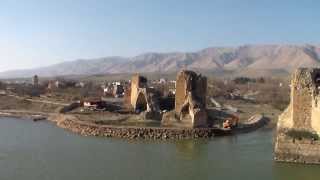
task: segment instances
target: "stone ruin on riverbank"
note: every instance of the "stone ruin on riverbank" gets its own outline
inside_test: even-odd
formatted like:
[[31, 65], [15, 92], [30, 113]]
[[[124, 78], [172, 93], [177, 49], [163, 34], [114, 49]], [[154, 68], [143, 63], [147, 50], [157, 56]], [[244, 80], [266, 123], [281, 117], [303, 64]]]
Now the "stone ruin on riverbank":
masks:
[[156, 116], [157, 120], [160, 112], [159, 101], [160, 96], [158, 92], [153, 88], [149, 88], [147, 84], [147, 78], [144, 77], [137, 74], [132, 77], [131, 84], [131, 91], [130, 102], [132, 107], [134, 111], [138, 113], [143, 112], [145, 112], [147, 117], [145, 118], [151, 118]]
[[206, 97], [207, 83], [207, 78], [197, 74], [192, 71], [183, 70], [178, 73], [176, 81], [175, 109], [175, 110], [167, 113], [163, 115], [162, 121], [162, 125], [167, 126], [178, 126], [195, 128], [198, 127], [207, 127]]
[[192, 71], [183, 70], [178, 73], [176, 81], [175, 106], [174, 110], [164, 113], [161, 110], [160, 105], [160, 101], [164, 99], [157, 90], [153, 88], [149, 88], [147, 82], [147, 78], [144, 77], [137, 74], [133, 76], [131, 81], [130, 104], [134, 111], [134, 112], [139, 113], [143, 112], [145, 119], [162, 119], [161, 125], [165, 126], [184, 127], [192, 128], [203, 127], [207, 127], [207, 120], [208, 116], [206, 110], [206, 100], [207, 82], [207, 78]]
[[279, 118], [277, 129], [277, 135], [275, 145], [275, 159], [279, 161], [297, 162], [306, 163], [320, 163], [320, 143], [318, 139], [320, 132], [320, 97], [319, 93], [320, 89], [320, 69], [316, 68], [301, 68], [294, 73], [291, 82], [291, 101], [288, 107]]

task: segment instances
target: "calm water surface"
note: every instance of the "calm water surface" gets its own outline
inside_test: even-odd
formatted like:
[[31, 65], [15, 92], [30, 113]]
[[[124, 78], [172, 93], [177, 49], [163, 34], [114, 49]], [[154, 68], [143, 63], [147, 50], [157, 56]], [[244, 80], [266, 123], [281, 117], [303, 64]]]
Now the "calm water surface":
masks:
[[214, 179], [237, 180], [241, 179], [248, 180], [315, 180], [320, 179], [320, 166], [310, 166], [274, 163], [272, 159], [272, 131], [262, 131], [230, 137], [217, 138], [209, 141], [202, 140], [194, 141], [169, 142], [129, 141], [116, 139], [89, 137], [82, 137], [59, 128], [49, 122], [39, 122], [35, 123], [31, 121], [7, 118], [0, 118], [0, 180], [19, 179], [30, 180], [114, 180], [179, 180], [200, 179], [198, 180]]

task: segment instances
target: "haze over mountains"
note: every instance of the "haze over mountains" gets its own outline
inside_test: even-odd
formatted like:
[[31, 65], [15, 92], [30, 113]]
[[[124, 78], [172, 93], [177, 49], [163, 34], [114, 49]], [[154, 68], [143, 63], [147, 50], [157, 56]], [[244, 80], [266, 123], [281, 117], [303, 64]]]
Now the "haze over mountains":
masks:
[[128, 58], [124, 57], [110, 57], [95, 59], [91, 59], [70, 61], [46, 67], [24, 70], [13, 70], [0, 73], [0, 78], [30, 77], [36, 74], [40, 76], [84, 75], [102, 74], [113, 73], [124, 73], [147, 72], [174, 72], [184, 68], [202, 71], [232, 71], [240, 73], [286, 72], [290, 72], [297, 67], [320, 67], [320, 46], [314, 45], [247, 45], [236, 47], [215, 47], [209, 48], [196, 52], [192, 52], [152, 53], [148, 53], [133, 57]]

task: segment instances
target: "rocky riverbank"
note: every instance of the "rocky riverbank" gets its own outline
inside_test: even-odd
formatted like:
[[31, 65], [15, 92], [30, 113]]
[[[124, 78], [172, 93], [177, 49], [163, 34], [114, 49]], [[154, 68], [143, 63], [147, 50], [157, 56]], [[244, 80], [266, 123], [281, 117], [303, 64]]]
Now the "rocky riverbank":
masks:
[[252, 131], [262, 126], [266, 123], [266, 119], [262, 116], [256, 117], [253, 123], [242, 126], [236, 129], [230, 130], [223, 129], [217, 128], [181, 128], [159, 127], [147, 127], [125, 126], [101, 125], [90, 122], [83, 121], [79, 120], [76, 116], [72, 115], [57, 113], [50, 113], [52, 114], [38, 112], [20, 111], [1, 111], [0, 116], [9, 117], [21, 118], [25, 118], [30, 119], [35, 121], [40, 120], [47, 119], [57, 124], [57, 126], [71, 131], [78, 134], [85, 136], [90, 136], [111, 137], [129, 139], [139, 139], [162, 140], [172, 140], [195, 139], [204, 138], [209, 139], [216, 136], [223, 136]]
[[[10, 117], [28, 119], [35, 121], [43, 120], [47, 119], [56, 122], [57, 126], [64, 128], [81, 135], [88, 136], [97, 136], [112, 137], [134, 139], [159, 139], [163, 140], [170, 139], [186, 139], [207, 138], [211, 138], [215, 136], [229, 135], [238, 133], [249, 132], [261, 127], [266, 124], [263, 116], [258, 116], [254, 118], [248, 124], [244, 124], [235, 129], [232, 130], [216, 128], [181, 128], [183, 127], [176, 128], [170, 127], [148, 126], [138, 126], [136, 122], [132, 125], [124, 125], [122, 124], [116, 125], [104, 122], [102, 124], [95, 123], [100, 120], [97, 117], [88, 115], [81, 118], [69, 112], [81, 105], [78, 103], [73, 103], [69, 105], [61, 104], [54, 102], [34, 100], [26, 100], [20, 97], [9, 97], [5, 96], [1, 99], [6, 102], [10, 102], [8, 106], [3, 106], [0, 111], [0, 116], [5, 117]], [[90, 118], [94, 120], [85, 119]], [[109, 117], [108, 115], [104, 117]]]
[[[165, 140], [171, 140], [190, 139], [207, 138], [211, 138], [216, 136], [220, 136], [231, 135], [234, 133], [247, 132], [247, 128], [252, 129], [250, 130], [256, 129], [264, 123], [258, 123], [252, 124], [256, 127], [254, 128], [248, 125], [241, 129], [233, 130], [226, 130], [218, 128], [180, 128], [158, 127], [146, 127], [124, 126], [99, 125], [92, 123], [83, 121], [79, 121], [75, 116], [71, 115], [58, 114], [50, 117], [49, 120], [56, 122], [57, 125], [62, 128], [67, 129], [75, 133], [85, 136], [91, 136], [112, 137], [130, 139], [142, 139]], [[265, 122], [265, 118], [261, 117], [261, 122]]]
[[59, 115], [49, 119], [56, 122], [59, 127], [67, 129], [79, 134], [86, 136], [93, 136], [112, 137], [130, 139], [145, 139], [162, 140], [166, 140], [173, 139], [171, 140], [182, 139], [211, 138], [218, 135], [226, 135], [232, 133], [229, 131], [224, 131], [219, 129], [213, 128], [198, 128], [194, 129], [184, 128], [174, 128], [152, 127], [143, 127], [121, 126], [114, 126], [98, 125], [90, 123], [78, 121], [73, 116], [67, 115]]

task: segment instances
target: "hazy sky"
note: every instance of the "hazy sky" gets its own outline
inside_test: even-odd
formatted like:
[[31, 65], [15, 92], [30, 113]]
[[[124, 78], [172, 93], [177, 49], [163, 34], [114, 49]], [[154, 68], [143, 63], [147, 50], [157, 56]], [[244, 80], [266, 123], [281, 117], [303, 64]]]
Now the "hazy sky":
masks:
[[193, 51], [212, 46], [232, 46], [245, 44], [296, 43], [320, 43], [320, 0], [209, 0], [19, 0], [0, 0], [0, 71], [11, 69], [37, 67], [80, 58], [88, 58], [119, 55], [124, 56], [131, 56], [150, 51]]

